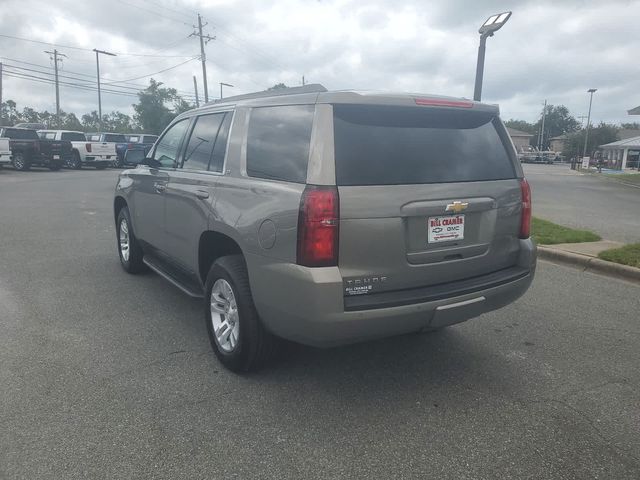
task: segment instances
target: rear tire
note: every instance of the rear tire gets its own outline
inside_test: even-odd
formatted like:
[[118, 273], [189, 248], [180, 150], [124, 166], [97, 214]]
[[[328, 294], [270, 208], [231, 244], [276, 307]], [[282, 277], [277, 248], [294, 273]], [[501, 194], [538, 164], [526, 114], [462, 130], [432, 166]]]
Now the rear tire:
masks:
[[134, 234], [129, 213], [128, 207], [123, 207], [118, 214], [116, 226], [116, 235], [118, 251], [121, 265], [126, 272], [132, 274], [136, 274], [145, 270], [145, 266], [143, 262], [143, 251], [138, 242]]
[[72, 160], [72, 168], [80, 170], [82, 167], [82, 162], [79, 154], [77, 151], [73, 153]]
[[[250, 289], [247, 267], [243, 255], [231, 255], [219, 258], [211, 267], [205, 285], [205, 311], [206, 327], [212, 347], [218, 359], [225, 367], [234, 372], [244, 372], [255, 371], [269, 362], [274, 356], [278, 340], [263, 327], [255, 307]], [[218, 336], [213, 324], [218, 323]], [[223, 339], [226, 332], [227, 340]], [[226, 287], [228, 293], [223, 293]]]

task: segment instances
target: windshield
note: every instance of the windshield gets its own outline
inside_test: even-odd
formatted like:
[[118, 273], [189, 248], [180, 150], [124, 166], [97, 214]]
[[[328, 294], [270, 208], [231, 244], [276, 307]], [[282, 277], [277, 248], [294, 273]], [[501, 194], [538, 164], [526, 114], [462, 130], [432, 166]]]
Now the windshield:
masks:
[[85, 135], [83, 133], [79, 132], [63, 132], [61, 135], [61, 140], [68, 141], [86, 141]]
[[104, 137], [104, 141], [106, 142], [123, 143], [127, 143], [127, 141], [124, 135], [118, 134], [105, 134]]
[[35, 130], [12, 128], [5, 130], [5, 136], [12, 139], [19, 139], [38, 140], [39, 136]]

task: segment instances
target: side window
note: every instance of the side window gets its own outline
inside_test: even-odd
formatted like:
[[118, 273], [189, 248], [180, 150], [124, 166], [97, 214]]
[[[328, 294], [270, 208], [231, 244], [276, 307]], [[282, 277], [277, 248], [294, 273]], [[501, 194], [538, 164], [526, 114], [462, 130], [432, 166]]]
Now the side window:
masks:
[[290, 106], [262, 107], [254, 108], [251, 113], [248, 130], [247, 153], [247, 172], [248, 176], [302, 183], [306, 181], [311, 132], [315, 107], [311, 105], [294, 105]]
[[225, 115], [224, 113], [212, 114], [197, 117], [196, 122], [192, 130], [185, 152], [182, 166], [184, 169], [197, 170], [207, 170], [211, 159], [217, 135]]
[[182, 142], [185, 133], [189, 123], [189, 119], [183, 119], [172, 126], [163, 136], [158, 143], [153, 156], [154, 159], [160, 162], [163, 167], [170, 168], [174, 167]]
[[45, 134], [45, 139], [50, 140], [55, 140], [56, 134], [53, 132], [48, 132], [46, 133]]
[[229, 111], [226, 115], [218, 134], [214, 148], [212, 159], [209, 166], [209, 170], [219, 173], [223, 171], [226, 149], [233, 113]]

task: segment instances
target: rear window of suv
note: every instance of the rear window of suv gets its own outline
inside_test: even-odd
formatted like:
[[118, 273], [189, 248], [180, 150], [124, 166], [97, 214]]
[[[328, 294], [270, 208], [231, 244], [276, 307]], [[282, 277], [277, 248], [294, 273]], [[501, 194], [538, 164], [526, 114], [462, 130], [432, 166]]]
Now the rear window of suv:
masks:
[[496, 129], [497, 118], [491, 113], [409, 107], [350, 105], [334, 105], [334, 130], [336, 174], [337, 185], [384, 185], [441, 183], [497, 180], [515, 178], [515, 171], [507, 150]]

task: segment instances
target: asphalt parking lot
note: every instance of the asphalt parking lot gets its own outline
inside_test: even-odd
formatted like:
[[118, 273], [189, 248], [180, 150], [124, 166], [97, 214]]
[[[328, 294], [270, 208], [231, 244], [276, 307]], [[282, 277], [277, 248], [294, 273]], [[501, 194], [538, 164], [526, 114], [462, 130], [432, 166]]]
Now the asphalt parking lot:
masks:
[[477, 479], [512, 478], [585, 479], [640, 479], [640, 287], [541, 261], [531, 291], [512, 306], [435, 334], [406, 336], [331, 350], [291, 347], [277, 363], [257, 374], [237, 376], [222, 369], [209, 347], [201, 305], [155, 275], [129, 276], [121, 270], [116, 253], [111, 202], [117, 171], [0, 172], [0, 464], [0, 479], [81, 478], [279, 478], [398, 478]]

